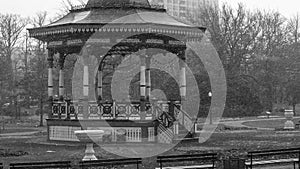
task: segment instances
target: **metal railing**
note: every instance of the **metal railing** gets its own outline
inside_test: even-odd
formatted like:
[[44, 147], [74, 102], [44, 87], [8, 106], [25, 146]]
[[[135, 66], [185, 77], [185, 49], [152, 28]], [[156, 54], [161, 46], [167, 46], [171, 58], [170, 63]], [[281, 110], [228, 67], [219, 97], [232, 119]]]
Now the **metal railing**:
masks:
[[175, 107], [174, 110], [174, 114], [176, 121], [178, 121], [180, 125], [184, 126], [186, 130], [191, 131], [189, 132], [194, 132], [195, 121], [193, 119], [188, 113], [183, 110], [177, 105], [173, 106]]
[[[141, 103], [139, 102], [103, 102], [99, 103], [93, 102], [89, 102], [88, 107], [88, 112], [86, 115], [84, 112], [84, 107], [83, 103], [74, 101], [72, 102], [54, 102], [52, 108], [52, 112], [49, 118], [52, 119], [75, 120], [85, 119], [96, 120], [130, 120], [134, 121], [138, 120], [142, 120], [141, 109], [140, 111]], [[146, 104], [145, 120], [155, 120], [156, 118], [155, 110], [153, 108], [153, 104], [147, 102]]]

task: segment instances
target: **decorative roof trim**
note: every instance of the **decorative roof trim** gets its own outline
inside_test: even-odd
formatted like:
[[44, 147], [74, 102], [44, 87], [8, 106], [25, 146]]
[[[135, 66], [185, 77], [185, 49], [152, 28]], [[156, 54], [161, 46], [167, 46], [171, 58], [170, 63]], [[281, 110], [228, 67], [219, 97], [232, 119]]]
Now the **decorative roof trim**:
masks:
[[[36, 37], [49, 36], [58, 34], [71, 33], [77, 33], [81, 32], [83, 33], [104, 32], [127, 32], [148, 33], [161, 33], [179, 35], [184, 35], [194, 37], [199, 37], [203, 35], [204, 33], [205, 28], [190, 28], [174, 26], [175, 27], [170, 27], [163, 25], [144, 24], [142, 25], [111, 25], [107, 26], [99, 25], [67, 25], [58, 27], [42, 28], [38, 28], [28, 29], [31, 37]], [[198, 31], [202, 30], [202, 32]]]
[[[164, 45], [169, 45], [179, 47], [185, 46], [186, 44], [184, 43], [189, 42], [199, 41], [203, 38], [189, 38], [184, 41], [176, 40], [167, 40], [151, 38], [152, 37], [146, 38], [148, 39], [132, 38], [127, 39], [111, 38], [104, 37], [102, 38], [91, 38], [87, 40], [79, 39], [64, 40], [52, 41], [46, 42], [48, 43], [48, 47], [53, 48], [69, 46], [76, 46], [86, 44], [99, 44], [103, 47], [104, 44], [116, 44], [114, 43], [123, 44], [132, 44], [134, 45], [139, 44]], [[121, 50], [126, 50], [130, 48], [127, 46], [117, 46], [116, 49]]]

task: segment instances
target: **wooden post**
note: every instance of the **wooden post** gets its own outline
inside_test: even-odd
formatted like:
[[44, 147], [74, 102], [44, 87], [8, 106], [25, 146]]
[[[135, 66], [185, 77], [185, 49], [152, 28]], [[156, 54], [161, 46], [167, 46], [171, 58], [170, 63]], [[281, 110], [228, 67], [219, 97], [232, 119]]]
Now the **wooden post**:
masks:
[[169, 106], [169, 113], [175, 120], [175, 105], [174, 101], [170, 101], [168, 102]]
[[149, 101], [150, 101], [151, 93], [151, 71], [150, 67], [151, 63], [151, 57], [147, 57], [146, 60], [146, 100]]
[[103, 73], [101, 69], [101, 64], [100, 67], [98, 71], [98, 101], [101, 101], [103, 98], [103, 79], [102, 79], [103, 77]]
[[185, 52], [183, 52], [185, 51], [181, 52], [179, 57], [180, 59], [180, 91], [181, 99], [183, 102], [186, 98], [186, 83], [187, 85], [186, 76], [186, 69], [185, 62], [186, 60], [185, 56]]
[[145, 100], [146, 96], [146, 69], [145, 56], [141, 56], [140, 59], [141, 57], [141, 65], [140, 80], [140, 92], [141, 100]]
[[64, 53], [60, 53], [59, 56], [59, 69], [60, 67], [59, 74], [59, 97], [60, 101], [63, 101], [64, 99], [64, 90], [65, 92], [64, 83], [64, 65], [65, 57]]
[[143, 143], [149, 142], [149, 138], [148, 127], [141, 127], [141, 135], [142, 139], [141, 139]]
[[89, 99], [89, 67], [85, 65], [84, 67], [83, 78], [83, 99], [84, 97], [83, 105], [84, 113], [83, 111], [84, 115], [84, 119], [87, 119], [89, 115], [89, 101], [88, 103]]
[[141, 105], [140, 110], [141, 112], [140, 117], [141, 115], [141, 120], [145, 120], [146, 112], [146, 103], [145, 105], [146, 97], [146, 59], [145, 55], [141, 55], [140, 57], [141, 63], [140, 81], [140, 97]]
[[53, 69], [54, 63], [53, 65], [54, 57], [53, 59], [54, 53], [53, 51], [49, 49], [48, 52], [48, 89], [49, 105], [49, 109], [48, 118], [51, 119], [52, 117], [53, 98], [54, 94], [53, 89], [54, 85], [53, 84]]

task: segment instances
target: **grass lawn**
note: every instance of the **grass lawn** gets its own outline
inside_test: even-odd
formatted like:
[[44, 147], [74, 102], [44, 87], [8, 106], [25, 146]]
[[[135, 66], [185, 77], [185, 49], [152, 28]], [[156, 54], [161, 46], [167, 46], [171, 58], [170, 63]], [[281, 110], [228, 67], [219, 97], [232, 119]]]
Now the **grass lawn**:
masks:
[[[274, 119], [270, 120], [261, 120], [245, 122], [242, 124], [250, 127], [263, 128], [269, 128], [282, 129], [284, 127], [284, 123], [287, 121], [284, 119]], [[300, 118], [293, 119], [294, 123], [298, 123]]]
[[[181, 143], [171, 150], [163, 155], [193, 153], [216, 152], [220, 154], [220, 159], [231, 157], [245, 157], [247, 151], [255, 150], [283, 148], [300, 147], [300, 132], [290, 132], [268, 131], [252, 131], [230, 131], [215, 133], [212, 136], [208, 141], [202, 144], [195, 142], [191, 142]], [[11, 162], [47, 161], [70, 160], [77, 163], [83, 156], [85, 148], [84, 145], [68, 143], [63, 144], [47, 143], [46, 140], [46, 133], [40, 133], [33, 136], [28, 137], [12, 138], [0, 137], [0, 162], [7, 164]], [[111, 158], [123, 158], [105, 151], [100, 147], [96, 147], [95, 149], [97, 157], [106, 159]], [[154, 157], [148, 159], [144, 159], [142, 169], [152, 169], [157, 166]]]
[[27, 132], [42, 131], [42, 130], [46, 131], [46, 126], [42, 127], [36, 127], [40, 124], [37, 122], [33, 123], [29, 123], [25, 122], [27, 123], [8, 123], [3, 126], [3, 124], [0, 125], [0, 134], [17, 133]]
[[7, 128], [4, 130], [0, 130], [0, 134], [15, 133], [29, 132], [38, 131], [36, 129], [24, 128]]
[[[247, 151], [270, 149], [276, 149], [300, 147], [300, 131], [296, 132], [291, 131], [264, 131], [248, 130], [250, 131], [237, 130], [231, 131], [226, 130], [224, 131], [216, 132], [204, 143], [200, 144], [195, 141], [191, 142], [180, 143], [170, 151], [164, 153], [163, 155], [197, 153], [215, 152], [219, 154], [219, 159], [221, 159], [232, 157], [242, 157], [246, 158]], [[16, 137], [0, 137], [0, 164], [2, 161], [6, 166], [10, 163], [15, 162], [46, 161], [56, 161], [69, 160], [76, 163], [82, 159], [85, 149], [85, 145], [74, 143], [50, 143], [46, 141], [47, 136], [45, 132], [30, 136]], [[252, 127], [271, 128], [277, 128], [283, 126], [285, 120], [280, 120], [270, 120], [264, 121], [260, 120], [248, 122], [244, 124]], [[35, 128], [31, 123], [25, 125], [21, 124], [15, 125], [7, 125], [7, 132], [23, 132], [41, 130], [45, 130], [45, 128]], [[124, 158], [106, 151], [100, 147], [95, 147], [96, 155], [99, 159], [120, 158]], [[143, 159], [143, 165], [140, 169], [154, 169], [157, 165], [155, 156], [151, 158]], [[133, 144], [134, 147], [137, 144]]]

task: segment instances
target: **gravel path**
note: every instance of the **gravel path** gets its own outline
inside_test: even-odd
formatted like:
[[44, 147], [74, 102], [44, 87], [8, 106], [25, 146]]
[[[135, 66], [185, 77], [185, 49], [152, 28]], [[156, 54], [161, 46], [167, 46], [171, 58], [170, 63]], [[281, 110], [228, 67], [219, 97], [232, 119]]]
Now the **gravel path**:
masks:
[[[220, 124], [224, 124], [224, 125], [233, 127], [237, 127], [241, 128], [239, 127], [248, 128], [254, 128], [252, 127], [247, 126], [242, 124], [246, 122], [259, 121], [263, 121], [278, 120], [283, 120], [286, 118], [282, 117], [281, 118], [277, 118], [261, 119], [246, 120], [232, 121], [226, 121], [220, 122]], [[275, 128], [262, 128], [254, 127], [258, 130], [275, 130]]]

